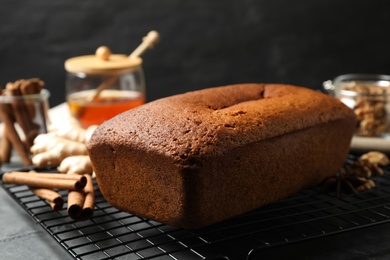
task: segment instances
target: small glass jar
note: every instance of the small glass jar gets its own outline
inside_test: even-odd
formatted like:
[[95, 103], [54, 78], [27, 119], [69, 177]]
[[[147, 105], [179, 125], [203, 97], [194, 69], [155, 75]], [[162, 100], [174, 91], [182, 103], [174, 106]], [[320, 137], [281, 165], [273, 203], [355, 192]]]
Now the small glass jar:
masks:
[[99, 125], [105, 121], [125, 111], [141, 105], [145, 103], [145, 94], [146, 90], [141, 58], [130, 58], [126, 55], [116, 54], [111, 54], [110, 50], [103, 46], [98, 48], [95, 55], [89, 55], [76, 57], [66, 60], [65, 64], [65, 68], [67, 72], [66, 83], [66, 98], [71, 115], [79, 122], [82, 127], [86, 128], [92, 125]]
[[17, 161], [21, 161], [26, 166], [31, 165], [31, 156], [30, 149], [34, 143], [34, 139], [40, 134], [46, 133], [50, 124], [50, 120], [48, 114], [50, 91], [43, 89], [39, 93], [33, 94], [13, 95], [7, 90], [4, 91], [3, 95], [0, 95], [0, 118], [3, 124], [4, 132], [0, 136], [3, 145], [2, 156], [2, 163], [9, 163], [11, 160], [12, 150], [15, 150], [19, 154]]
[[323, 86], [328, 93], [339, 99], [350, 108], [353, 109], [358, 120], [356, 131], [356, 135], [367, 137], [390, 137], [390, 76], [386, 75], [354, 74], [347, 74], [336, 77], [333, 81], [329, 80], [324, 82]]

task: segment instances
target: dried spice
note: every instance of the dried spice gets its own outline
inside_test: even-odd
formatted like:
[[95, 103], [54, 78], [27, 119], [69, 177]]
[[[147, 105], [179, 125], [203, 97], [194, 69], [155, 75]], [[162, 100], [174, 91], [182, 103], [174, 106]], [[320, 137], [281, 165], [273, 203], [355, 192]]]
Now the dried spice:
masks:
[[344, 193], [352, 193], [356, 194], [359, 192], [375, 188], [375, 181], [371, 178], [374, 176], [383, 176], [384, 172], [381, 166], [385, 166], [389, 164], [389, 159], [385, 154], [378, 152], [371, 152], [364, 154], [356, 161], [352, 163], [341, 168], [338, 173], [335, 174], [335, 176], [325, 179], [322, 184], [322, 188], [326, 191], [334, 191], [338, 198]]

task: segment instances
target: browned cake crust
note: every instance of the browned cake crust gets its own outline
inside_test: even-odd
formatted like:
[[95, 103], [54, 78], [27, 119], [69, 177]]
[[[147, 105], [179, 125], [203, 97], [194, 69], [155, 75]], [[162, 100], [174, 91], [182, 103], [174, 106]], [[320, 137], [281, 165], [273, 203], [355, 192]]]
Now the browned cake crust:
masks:
[[117, 208], [164, 223], [185, 228], [195, 228], [207, 225], [244, 213], [294, 194], [306, 187], [317, 184], [326, 177], [334, 175], [346, 158], [355, 126], [354, 112], [334, 98], [309, 89], [286, 85], [258, 84], [242, 84], [201, 90], [154, 101], [124, 113], [102, 124], [95, 132], [87, 145], [100, 189], [107, 201]]

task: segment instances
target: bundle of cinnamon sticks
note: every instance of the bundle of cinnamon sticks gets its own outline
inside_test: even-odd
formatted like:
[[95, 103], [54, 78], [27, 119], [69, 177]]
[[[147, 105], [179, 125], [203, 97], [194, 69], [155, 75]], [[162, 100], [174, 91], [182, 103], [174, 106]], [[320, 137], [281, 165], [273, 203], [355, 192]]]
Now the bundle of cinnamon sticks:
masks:
[[[14, 148], [19, 155], [23, 164], [27, 166], [32, 164], [29, 151], [36, 136], [40, 133], [46, 132], [47, 107], [43, 100], [39, 98], [31, 99], [32, 95], [40, 94], [45, 85], [43, 81], [34, 77], [33, 79], [23, 80], [25, 79], [7, 83], [5, 90], [0, 88], [1, 101], [0, 104], [0, 116], [4, 124], [3, 132], [1, 136], [0, 151], [0, 158], [2, 162], [10, 162], [12, 148]], [[19, 124], [20, 130], [15, 127], [15, 123]], [[41, 118], [39, 122], [34, 121], [37, 117]]]
[[87, 174], [82, 175], [69, 173], [68, 174], [56, 173], [39, 173], [35, 171], [28, 172], [12, 172], [4, 173], [2, 179], [3, 183], [10, 184], [27, 185], [34, 194], [43, 199], [47, 200], [53, 210], [60, 210], [63, 208], [64, 200], [62, 196], [56, 191], [61, 190], [68, 190], [67, 210], [69, 217], [75, 220], [85, 220], [90, 218], [93, 216], [94, 208], [94, 187], [91, 175]]

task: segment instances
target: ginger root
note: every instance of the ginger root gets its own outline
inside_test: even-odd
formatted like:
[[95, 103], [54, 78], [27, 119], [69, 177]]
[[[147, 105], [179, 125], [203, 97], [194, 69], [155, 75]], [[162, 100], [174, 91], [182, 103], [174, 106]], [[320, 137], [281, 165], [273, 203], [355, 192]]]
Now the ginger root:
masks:
[[70, 156], [65, 158], [60, 164], [57, 168], [59, 172], [66, 173], [88, 174], [92, 175], [93, 171], [92, 166], [92, 164], [88, 155], [73, 155], [75, 156]]
[[32, 155], [32, 161], [34, 165], [42, 167], [51, 166], [57, 166], [67, 157], [74, 155], [88, 155], [85, 143], [82, 143], [63, 138], [49, 133], [50, 134], [41, 134], [37, 136], [34, 140], [34, 144], [31, 148]]
[[58, 128], [50, 129], [50, 133], [56, 136], [65, 138], [66, 139], [74, 141], [81, 143], [85, 143], [89, 139], [93, 132], [97, 127], [96, 125], [91, 126], [86, 129], [72, 125], [69, 125], [64, 127]]
[[66, 173], [91, 174], [93, 173], [92, 164], [89, 158], [86, 147], [86, 143], [93, 133], [97, 126], [91, 126], [86, 129], [70, 124], [70, 125], [50, 129], [48, 134], [39, 134], [34, 140], [34, 144], [30, 150], [32, 154], [32, 163], [37, 166], [41, 167], [54, 166], [61, 172]]

